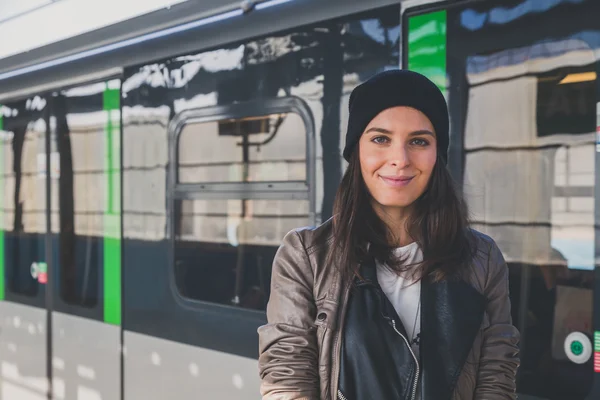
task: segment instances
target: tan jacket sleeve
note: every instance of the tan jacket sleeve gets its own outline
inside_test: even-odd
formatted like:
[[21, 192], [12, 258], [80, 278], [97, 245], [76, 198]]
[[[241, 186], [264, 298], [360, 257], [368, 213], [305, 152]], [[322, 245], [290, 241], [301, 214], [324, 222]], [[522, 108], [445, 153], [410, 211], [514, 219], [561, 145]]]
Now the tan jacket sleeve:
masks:
[[299, 235], [295, 230], [286, 235], [274, 258], [272, 272], [271, 291], [267, 309], [267, 324], [258, 328], [259, 340], [259, 371], [261, 379], [261, 393], [264, 400], [319, 400], [318, 351], [315, 322], [316, 308], [313, 296], [313, 271], [305, 248]]
[[520, 337], [518, 330], [513, 326], [511, 316], [511, 306], [509, 298], [508, 268], [502, 254], [496, 244], [492, 242], [489, 254], [487, 283], [485, 293], [488, 302], [486, 311], [489, 318], [489, 326], [484, 330], [481, 355], [474, 400], [493, 400], [516, 399], [516, 373], [520, 363], [518, 342]]

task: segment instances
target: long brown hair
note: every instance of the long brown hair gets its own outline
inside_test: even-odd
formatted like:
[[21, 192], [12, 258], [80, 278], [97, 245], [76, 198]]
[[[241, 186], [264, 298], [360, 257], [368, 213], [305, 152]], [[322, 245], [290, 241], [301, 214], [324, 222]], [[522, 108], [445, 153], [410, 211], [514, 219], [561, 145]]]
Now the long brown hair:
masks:
[[408, 265], [394, 256], [393, 251], [394, 246], [389, 239], [393, 236], [388, 227], [375, 212], [371, 203], [372, 199], [363, 179], [360, 166], [358, 145], [356, 146], [336, 194], [333, 212], [333, 240], [328, 257], [328, 265], [337, 264], [346, 283], [359, 274], [359, 265], [369, 257], [373, 257], [398, 273], [416, 267], [416, 278], [428, 276], [437, 281], [455, 276], [460, 273], [470, 260], [473, 254], [472, 243], [469, 239], [469, 223], [467, 206], [442, 159], [438, 157], [425, 192], [413, 203], [411, 212], [406, 222], [409, 236], [418, 243], [423, 252], [423, 261], [416, 266]]

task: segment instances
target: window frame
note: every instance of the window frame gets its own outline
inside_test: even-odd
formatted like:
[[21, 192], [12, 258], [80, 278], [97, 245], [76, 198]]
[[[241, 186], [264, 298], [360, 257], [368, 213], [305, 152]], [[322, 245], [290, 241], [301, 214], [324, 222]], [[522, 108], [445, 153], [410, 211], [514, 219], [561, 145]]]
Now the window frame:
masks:
[[[305, 101], [295, 96], [274, 98], [185, 110], [175, 115], [168, 125], [168, 154], [169, 158], [167, 176], [167, 239], [169, 243], [169, 285], [174, 298], [181, 306], [201, 311], [207, 311], [225, 308], [241, 317], [253, 315], [263, 318], [265, 311], [244, 308], [185, 297], [180, 292], [176, 284], [175, 267], [175, 200], [182, 200], [298, 200], [308, 200], [309, 204], [308, 220], [311, 225], [316, 224], [316, 144], [314, 119], [309, 107]], [[236, 119], [269, 115], [279, 113], [296, 113], [303, 121], [306, 144], [305, 158], [306, 172], [306, 180], [302, 181], [221, 182], [191, 183], [178, 183], [178, 149], [180, 136], [185, 126], [191, 123], [213, 122], [226, 119]]]

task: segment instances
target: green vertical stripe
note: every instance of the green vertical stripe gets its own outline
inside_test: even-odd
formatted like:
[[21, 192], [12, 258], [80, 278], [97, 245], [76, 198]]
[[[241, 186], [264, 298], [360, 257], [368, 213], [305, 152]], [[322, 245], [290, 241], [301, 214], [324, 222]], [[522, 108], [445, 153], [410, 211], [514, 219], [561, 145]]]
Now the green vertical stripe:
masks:
[[4, 223], [5, 219], [4, 212], [4, 160], [5, 146], [3, 121], [2, 106], [0, 104], [0, 300], [3, 300], [5, 296], [5, 283], [4, 252]]
[[118, 89], [106, 89], [103, 94], [103, 108], [107, 116], [107, 122], [105, 132], [105, 186], [104, 233], [103, 243], [104, 273], [104, 321], [111, 324], [121, 325], [121, 301], [122, 297], [121, 288], [121, 214], [120, 201], [121, 197], [120, 186], [121, 178], [120, 141], [120, 128], [118, 123], [120, 114], [120, 93]]
[[446, 20], [447, 16], [445, 10], [414, 16], [409, 19], [408, 48], [408, 69], [418, 72], [426, 76], [430, 79], [446, 94], [447, 83], [446, 68]]

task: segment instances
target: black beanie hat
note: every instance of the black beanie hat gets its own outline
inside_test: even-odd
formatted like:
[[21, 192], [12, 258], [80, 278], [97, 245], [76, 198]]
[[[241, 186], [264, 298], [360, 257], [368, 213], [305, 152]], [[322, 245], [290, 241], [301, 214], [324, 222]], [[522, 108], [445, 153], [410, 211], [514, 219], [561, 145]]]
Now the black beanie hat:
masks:
[[435, 130], [438, 153], [447, 164], [447, 153], [449, 141], [449, 121], [447, 105], [444, 96], [435, 84], [423, 75], [409, 70], [389, 70], [378, 74], [356, 87], [351, 93], [349, 103], [349, 117], [345, 148], [343, 152], [344, 158], [348, 161], [360, 137], [371, 120], [386, 109], [398, 106], [407, 106], [419, 110], [429, 118]]

